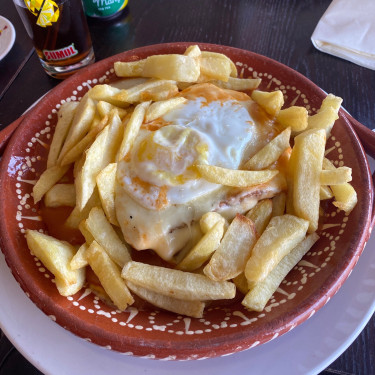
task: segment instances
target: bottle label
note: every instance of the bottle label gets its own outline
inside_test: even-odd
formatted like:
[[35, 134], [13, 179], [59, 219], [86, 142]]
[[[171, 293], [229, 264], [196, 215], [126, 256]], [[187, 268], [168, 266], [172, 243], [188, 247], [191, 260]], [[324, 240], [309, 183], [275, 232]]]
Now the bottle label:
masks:
[[93, 17], [106, 17], [110, 16], [123, 9], [127, 4], [129, 0], [83, 0], [86, 15]]
[[43, 53], [46, 60], [51, 61], [58, 61], [67, 59], [78, 54], [78, 50], [75, 47], [73, 42], [72, 44], [68, 46], [61, 49], [55, 50], [43, 50]]

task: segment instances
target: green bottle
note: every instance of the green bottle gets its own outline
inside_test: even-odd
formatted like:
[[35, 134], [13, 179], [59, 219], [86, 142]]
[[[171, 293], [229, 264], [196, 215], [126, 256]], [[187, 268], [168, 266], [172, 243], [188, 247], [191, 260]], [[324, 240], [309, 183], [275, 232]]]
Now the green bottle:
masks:
[[84, 7], [86, 15], [91, 17], [102, 18], [107, 18], [112, 16], [119, 12], [127, 6], [128, 0], [83, 0]]

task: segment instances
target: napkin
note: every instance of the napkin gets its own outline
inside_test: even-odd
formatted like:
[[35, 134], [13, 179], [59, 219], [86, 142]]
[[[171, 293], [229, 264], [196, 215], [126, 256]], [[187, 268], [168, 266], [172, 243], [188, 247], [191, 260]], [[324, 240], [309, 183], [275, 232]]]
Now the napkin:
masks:
[[312, 42], [317, 49], [335, 56], [345, 59], [361, 66], [375, 70], [375, 0], [333, 0], [319, 22], [311, 37]]

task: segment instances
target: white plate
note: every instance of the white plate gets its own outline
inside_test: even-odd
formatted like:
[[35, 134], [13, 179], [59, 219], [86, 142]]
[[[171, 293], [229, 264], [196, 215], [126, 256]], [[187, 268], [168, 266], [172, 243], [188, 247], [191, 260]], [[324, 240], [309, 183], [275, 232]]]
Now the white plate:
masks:
[[[163, 375], [187, 375], [192, 373], [204, 373], [208, 375], [217, 375], [243, 372], [247, 374], [250, 368], [252, 374], [307, 374], [317, 374], [328, 366], [352, 343], [368, 322], [375, 310], [375, 235], [373, 234], [351, 275], [336, 295], [310, 319], [286, 334], [266, 344], [229, 356], [198, 361], [176, 362], [170, 361], [166, 362], [128, 356], [99, 347], [75, 336], [52, 321], [45, 315], [28, 299], [12, 276], [1, 253], [0, 260], [0, 285], [7, 286], [0, 288], [0, 327], [15, 346], [33, 365], [46, 374], [60, 375], [65, 374], [86, 374], [97, 375], [107, 373], [124, 373]], [[375, 167], [375, 161], [371, 160], [372, 171]]]
[[16, 35], [15, 30], [12, 23], [9, 20], [2, 16], [0, 16], [0, 60], [2, 60], [8, 53], [11, 49], [15, 41], [15, 37]]

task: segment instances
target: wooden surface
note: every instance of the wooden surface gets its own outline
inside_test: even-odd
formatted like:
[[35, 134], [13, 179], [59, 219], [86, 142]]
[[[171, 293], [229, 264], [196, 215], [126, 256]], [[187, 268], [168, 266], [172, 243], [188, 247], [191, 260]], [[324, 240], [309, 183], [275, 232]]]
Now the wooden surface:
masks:
[[[133, 48], [151, 44], [178, 41], [204, 42], [228, 45], [253, 51], [279, 61], [302, 73], [326, 91], [341, 96], [344, 100], [344, 107], [358, 120], [369, 128], [375, 128], [375, 72], [320, 52], [315, 49], [310, 40], [313, 30], [330, 3], [330, 0], [257, 0], [251, 1], [237, 0], [130, 0], [128, 10], [112, 21], [88, 20], [97, 60]], [[35, 100], [60, 83], [45, 74], [29, 41], [11, 0], [0, 0], [0, 14], [11, 20], [16, 29], [17, 35], [16, 43], [9, 55], [0, 62], [0, 130], [16, 120]], [[363, 331], [350, 347], [321, 374], [375, 374], [375, 317], [372, 318]], [[4, 335], [0, 337], [0, 374], [39, 374], [39, 372], [18, 353]]]

